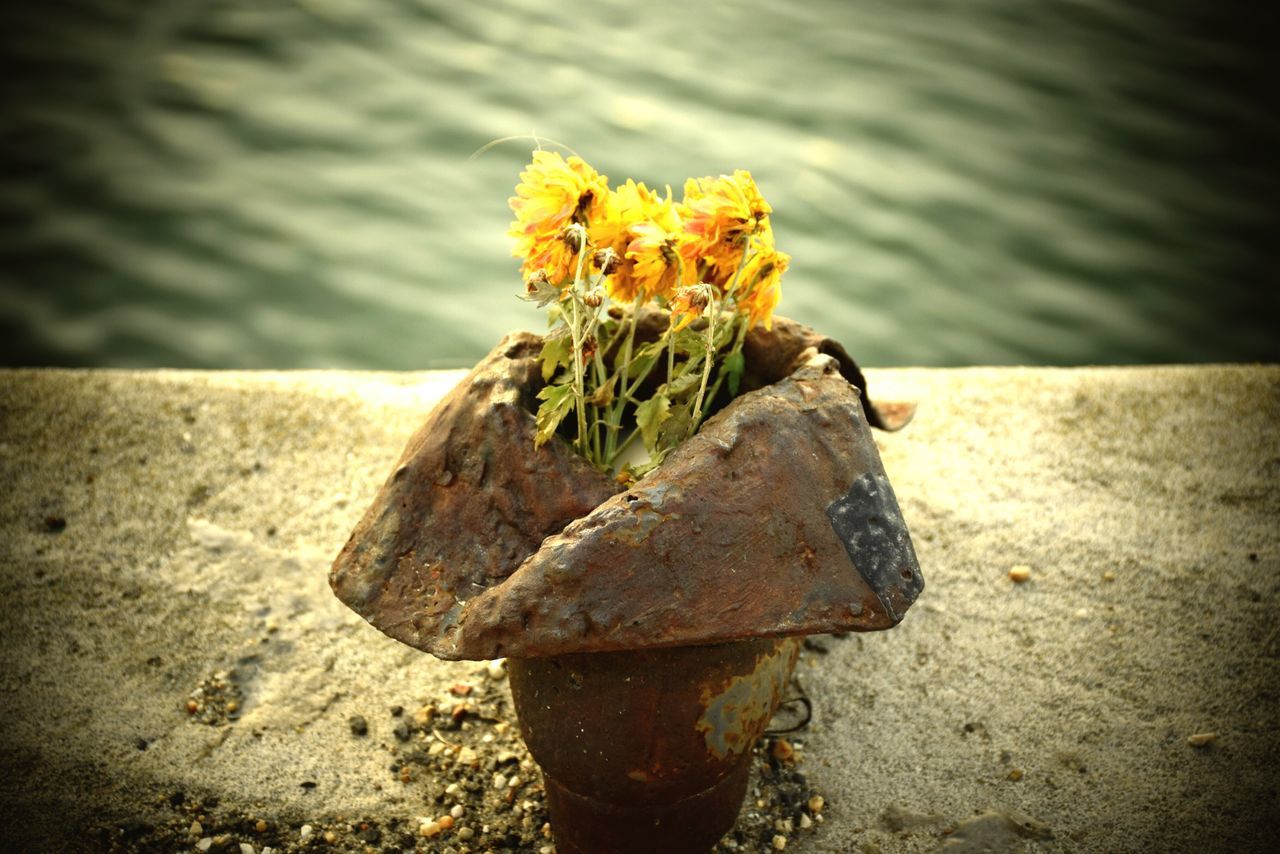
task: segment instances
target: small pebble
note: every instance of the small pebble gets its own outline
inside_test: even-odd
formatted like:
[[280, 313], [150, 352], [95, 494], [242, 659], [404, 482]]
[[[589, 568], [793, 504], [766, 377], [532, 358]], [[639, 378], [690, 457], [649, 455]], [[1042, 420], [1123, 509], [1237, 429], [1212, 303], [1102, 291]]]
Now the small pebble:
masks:
[[1205, 732], [1191, 735], [1187, 739], [1188, 746], [1199, 748], [1207, 746], [1216, 740], [1217, 736], [1216, 732]]
[[1089, 614], [1088, 609], [1084, 608], [1081, 608], [1075, 611], [1074, 615], [1076, 619], [1086, 619]]
[[237, 712], [239, 708], [238, 702], [234, 700], [230, 700], [226, 705], [226, 712], [229, 714], [233, 714]]
[[192, 823], [189, 829], [190, 835], [197, 837], [203, 836], [203, 828], [200, 822], [197, 820]]
[[487, 676], [492, 680], [497, 681], [503, 679], [506, 673], [505, 659], [498, 659], [488, 663], [486, 670]]
[[256, 832], [261, 833], [266, 831], [268, 826], [266, 820], [259, 819], [255, 824], [255, 828]]
[[433, 706], [429, 705], [424, 705], [414, 714], [415, 722], [421, 725], [425, 725], [429, 723], [434, 714], [435, 710]]
[[1007, 777], [1010, 781], [1017, 782], [1023, 778], [1024, 774], [1022, 770], [1014, 768], [1008, 773]]
[[257, 854], [255, 847], [249, 843], [240, 843], [239, 848], [241, 854]]
[[436, 822], [442, 830], [451, 830], [455, 823], [454, 818], [448, 814], [438, 819]]
[[450, 816], [455, 819], [460, 818], [464, 813], [464, 808], [461, 804], [453, 806], [450, 812]]
[[1101, 577], [1103, 582], [1111, 582], [1115, 581], [1116, 577], [1115, 573], [1109, 570], [1103, 573]]
[[503, 790], [507, 785], [507, 778], [501, 774], [495, 774], [492, 781], [492, 787], [497, 790]]
[[368, 725], [366, 719], [360, 715], [354, 715], [349, 718], [349, 725], [352, 733], [357, 736], [365, 736], [368, 732]]
[[772, 846], [774, 850], [782, 850], [786, 848], [787, 842], [787, 838], [781, 834], [773, 836], [772, 841]]
[[444, 793], [448, 796], [454, 796], [458, 794], [460, 790], [460, 785], [456, 783], [450, 783], [446, 788]]
[[799, 819], [799, 827], [802, 829], [808, 829], [813, 826], [813, 822], [807, 813], [801, 813]]
[[336, 842], [337, 836], [335, 832], [331, 830], [324, 831], [323, 838], [326, 843], [332, 844]]
[[1009, 570], [1008, 574], [1008, 578], [1015, 583], [1023, 583], [1029, 580], [1031, 576], [1031, 568], [1027, 565], [1016, 565]]
[[464, 826], [464, 827], [459, 828], [456, 834], [458, 838], [463, 841], [471, 839], [474, 835], [474, 831], [472, 828]]
[[299, 834], [300, 838], [304, 840], [310, 838], [313, 832], [312, 826], [308, 824], [304, 824], [300, 829]]
[[796, 756], [792, 744], [784, 738], [778, 738], [773, 744], [771, 748], [771, 754], [773, 758], [781, 762], [792, 762]]
[[815, 815], [820, 814], [825, 805], [824, 798], [820, 795], [815, 795], [808, 800], [807, 805], [810, 812]]
[[546, 846], [542, 846], [539, 850], [539, 854], [555, 854], [555, 847], [551, 845]]
[[433, 821], [420, 825], [419, 832], [421, 836], [429, 838], [439, 835], [442, 829], [438, 822]]
[[210, 837], [204, 837], [197, 842], [195, 846], [198, 851], [205, 852], [209, 851], [213, 844], [213, 839]]
[[517, 789], [522, 785], [522, 781], [520, 777], [513, 775], [508, 779], [506, 784], [509, 789]]

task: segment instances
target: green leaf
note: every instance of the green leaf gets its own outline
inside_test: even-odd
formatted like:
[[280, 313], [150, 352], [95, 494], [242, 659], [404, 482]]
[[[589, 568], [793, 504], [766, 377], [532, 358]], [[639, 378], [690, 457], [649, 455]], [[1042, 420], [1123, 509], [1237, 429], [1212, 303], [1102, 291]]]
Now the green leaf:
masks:
[[675, 335], [673, 345], [677, 354], [686, 354], [691, 361], [699, 361], [706, 354], [705, 330], [696, 331], [691, 328], [686, 328]]
[[741, 350], [736, 350], [727, 356], [722, 369], [726, 373], [731, 398], [737, 396], [742, 376], [745, 369], [745, 359]]
[[671, 406], [670, 400], [663, 394], [659, 393], [653, 397], [639, 404], [636, 411], [636, 420], [646, 447], [651, 452], [655, 449], [658, 437], [658, 432], [663, 423], [668, 419]]
[[539, 356], [543, 381], [548, 383], [560, 367], [570, 367], [572, 360], [573, 350], [571, 337], [567, 334], [551, 335], [545, 339]]
[[[681, 397], [696, 389], [700, 384], [701, 378], [701, 366], [697, 365], [697, 370], [686, 370], [666, 385], [665, 390], [668, 396], [674, 399]], [[691, 363], [685, 363], [686, 368]]]
[[572, 383], [566, 382], [560, 385], [547, 385], [538, 394], [538, 398], [543, 401], [536, 414], [537, 432], [535, 439], [535, 447], [539, 447], [552, 437], [567, 414], [572, 410], [574, 403], [574, 389]]
[[716, 326], [715, 335], [714, 347], [716, 351], [722, 350], [737, 333], [736, 324], [733, 322], [721, 322]]
[[517, 295], [526, 301], [533, 302], [540, 308], [558, 302], [560, 298], [560, 288], [545, 280], [527, 283], [525, 292]]
[[665, 351], [665, 340], [660, 340], [648, 343], [640, 347], [634, 351], [633, 358], [648, 358], [655, 359]]
[[633, 355], [632, 360], [627, 372], [628, 378], [634, 378], [646, 373], [662, 355], [665, 349], [661, 342], [655, 342], [638, 349]]
[[587, 403], [600, 408], [605, 408], [611, 405], [614, 400], [614, 391], [617, 378], [617, 375], [612, 375], [605, 383], [594, 390], [586, 399]]
[[668, 415], [658, 429], [657, 447], [664, 452], [677, 446], [688, 437], [692, 423], [692, 401], [686, 401], [673, 405], [669, 408]]

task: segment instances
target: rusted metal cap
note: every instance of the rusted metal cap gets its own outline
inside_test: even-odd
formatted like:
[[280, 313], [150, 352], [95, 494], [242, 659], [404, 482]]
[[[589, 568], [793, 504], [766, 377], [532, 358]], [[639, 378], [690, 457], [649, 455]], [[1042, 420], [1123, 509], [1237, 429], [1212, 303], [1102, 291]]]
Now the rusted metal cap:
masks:
[[[820, 335], [778, 318], [779, 348], [771, 352], [757, 330], [747, 352], [749, 381], [758, 387], [734, 399], [638, 484], [624, 492], [556, 438], [535, 451], [533, 410], [540, 339], [528, 334], [510, 335], [430, 414], [333, 565], [330, 581], [338, 597], [382, 632], [446, 659], [514, 658], [708, 644], [759, 637], [889, 628], [899, 622], [924, 585], [909, 536], [871, 436], [862, 398], [836, 353], [822, 351]], [[753, 349], [775, 355], [751, 362]]]

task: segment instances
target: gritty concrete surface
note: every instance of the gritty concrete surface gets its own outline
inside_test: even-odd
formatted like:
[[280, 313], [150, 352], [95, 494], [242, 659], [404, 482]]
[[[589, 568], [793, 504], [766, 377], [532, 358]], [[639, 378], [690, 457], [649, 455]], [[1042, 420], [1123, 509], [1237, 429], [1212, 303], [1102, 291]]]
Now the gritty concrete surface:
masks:
[[[807, 786], [823, 796], [822, 821], [801, 829], [801, 804], [785, 850], [802, 852], [1047, 851], [1269, 851], [1280, 825], [1280, 367], [1171, 367], [1143, 369], [870, 370], [868, 379], [877, 398], [919, 400], [920, 414], [904, 432], [876, 436], [911, 530], [928, 586], [901, 626], [883, 634], [813, 639], [798, 669], [798, 684], [813, 704], [813, 723], [793, 736]], [[6, 612], [0, 627], [0, 850], [194, 849], [203, 838], [215, 849], [398, 850], [502, 850], [518, 841], [417, 834], [419, 820], [448, 808], [437, 757], [397, 772], [408, 743], [392, 730], [426, 706], [446, 710], [472, 687], [496, 712], [475, 711], [450, 733], [412, 730], [423, 745], [512, 732], [503, 721], [506, 683], [489, 679], [484, 663], [443, 663], [385, 638], [339, 604], [327, 589], [326, 569], [421, 417], [460, 374], [7, 371], [0, 374], [0, 588]]]

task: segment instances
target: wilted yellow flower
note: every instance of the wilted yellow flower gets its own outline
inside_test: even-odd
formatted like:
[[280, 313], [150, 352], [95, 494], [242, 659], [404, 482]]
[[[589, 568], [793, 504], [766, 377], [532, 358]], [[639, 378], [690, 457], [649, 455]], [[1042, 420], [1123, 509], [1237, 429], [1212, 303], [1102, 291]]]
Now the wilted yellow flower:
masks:
[[613, 201], [616, 230], [613, 234], [600, 234], [600, 240], [613, 239], [623, 260], [608, 282], [609, 296], [619, 302], [645, 301], [656, 296], [669, 297], [682, 281], [681, 272], [680, 245], [687, 237], [675, 212], [669, 189], [665, 198], [641, 184], [629, 180], [613, 194]]
[[553, 283], [561, 283], [573, 275], [577, 249], [576, 240], [565, 241], [565, 228], [572, 224], [588, 226], [604, 214], [609, 203], [608, 181], [578, 156], [572, 156], [566, 161], [557, 152], [535, 151], [530, 165], [521, 175], [521, 181], [509, 203], [516, 217], [508, 234], [516, 240], [512, 254], [523, 259], [522, 270], [528, 274], [542, 269]]
[[771, 329], [773, 312], [780, 299], [780, 278], [789, 266], [791, 258], [788, 254], [777, 251], [769, 241], [757, 239], [744, 263], [734, 290], [739, 310], [747, 315], [749, 329], [761, 324], [767, 329]]
[[600, 249], [611, 248], [620, 258], [624, 256], [627, 245], [632, 238], [627, 232], [628, 226], [647, 218], [646, 207], [658, 198], [642, 184], [638, 184], [629, 178], [626, 183], [616, 188], [607, 198], [606, 202], [601, 208], [598, 217], [594, 218], [590, 226], [590, 237], [593, 245]]
[[743, 251], [751, 237], [768, 228], [767, 216], [772, 212], [748, 171], [736, 170], [732, 176], [722, 175], [718, 178], [690, 179], [686, 182], [684, 200], [676, 209], [690, 238], [685, 247], [685, 262], [698, 266], [699, 276], [722, 287], [731, 278], [742, 258]]
[[712, 287], [706, 283], [700, 283], [691, 287], [682, 288], [676, 292], [669, 305], [671, 317], [675, 332], [682, 330], [699, 317], [710, 303], [713, 295]]

